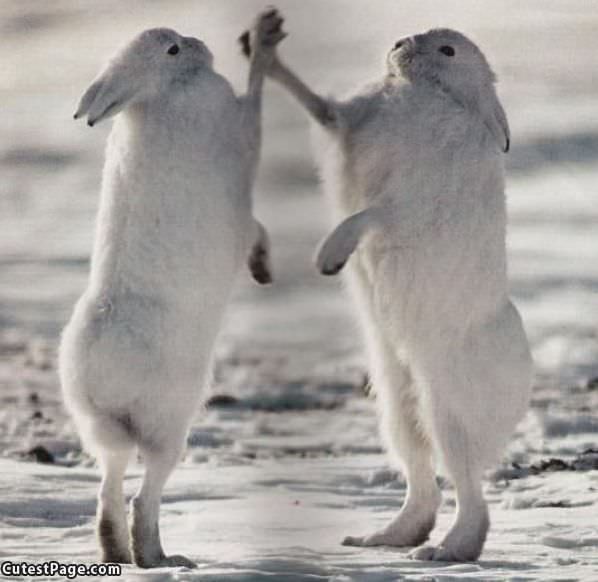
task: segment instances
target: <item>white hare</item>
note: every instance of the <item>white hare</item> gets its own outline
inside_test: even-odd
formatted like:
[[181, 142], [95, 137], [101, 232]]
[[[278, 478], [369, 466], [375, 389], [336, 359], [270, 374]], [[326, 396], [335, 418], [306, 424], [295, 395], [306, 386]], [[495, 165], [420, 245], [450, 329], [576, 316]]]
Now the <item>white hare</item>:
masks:
[[417, 546], [429, 538], [441, 500], [435, 477], [435, 461], [442, 467], [456, 486], [457, 512], [453, 526], [439, 546], [422, 546], [411, 554], [425, 560], [475, 560], [480, 555], [490, 522], [481, 484], [483, 470], [495, 461], [528, 406], [532, 372], [528, 345], [519, 315], [508, 296], [505, 243], [506, 219], [502, 154], [509, 149], [509, 126], [494, 89], [495, 78], [482, 52], [461, 33], [441, 28], [401, 40], [389, 51], [386, 78], [343, 102], [317, 96], [276, 57], [267, 73], [298, 99], [325, 132], [322, 176], [340, 224], [320, 247], [316, 263], [323, 274], [336, 274], [349, 259], [347, 274], [367, 339], [373, 387], [377, 394], [382, 436], [393, 459], [402, 465], [409, 487], [401, 512], [382, 530], [369, 536], [345, 538], [345, 545]]
[[[158, 529], [160, 497], [164, 484], [182, 454], [190, 422], [209, 376], [213, 344], [239, 268], [247, 260], [255, 279], [262, 284], [270, 281], [267, 237], [264, 228], [252, 216], [251, 191], [259, 155], [261, 99], [264, 75], [275, 44], [283, 38], [278, 15], [273, 10], [260, 16], [252, 30], [252, 41], [257, 47], [251, 65], [247, 95], [237, 98], [227, 80], [213, 70], [211, 53], [201, 41], [163, 28], [144, 31], [117, 54], [82, 97], [75, 118], [87, 116], [89, 126], [118, 113], [107, 146], [101, 201], [88, 287], [76, 306], [71, 321], [64, 330], [60, 352], [60, 373], [65, 401], [75, 421], [85, 446], [97, 456], [103, 474], [98, 503], [98, 535], [104, 561], [134, 562], [141, 567], [195, 565], [183, 556], [164, 556]], [[129, 541], [122, 483], [127, 463], [136, 446], [145, 461], [145, 476], [131, 504], [132, 521]]]

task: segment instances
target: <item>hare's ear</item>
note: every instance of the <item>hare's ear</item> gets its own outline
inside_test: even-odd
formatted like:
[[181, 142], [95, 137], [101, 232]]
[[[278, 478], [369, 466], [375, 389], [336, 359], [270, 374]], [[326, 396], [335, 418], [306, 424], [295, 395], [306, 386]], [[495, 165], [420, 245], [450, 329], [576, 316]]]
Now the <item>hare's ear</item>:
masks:
[[101, 86], [101, 79], [97, 79], [99, 80], [94, 81], [91, 86], [87, 89], [81, 98], [78, 104], [77, 109], [74, 115], [74, 119], [78, 119], [86, 114], [89, 110], [91, 105], [97, 96], [100, 90]]
[[88, 120], [87, 122], [89, 126], [93, 126], [98, 122], [110, 117], [121, 111], [131, 99], [135, 96], [136, 92], [127, 80], [125, 75], [120, 75], [115, 71], [109, 69], [99, 76], [85, 92], [80, 100], [74, 118], [77, 119], [86, 115]]
[[495, 93], [490, 100], [488, 110], [483, 113], [484, 121], [485, 124], [497, 142], [503, 152], [508, 152], [510, 148], [510, 131], [507, 118], [504, 109]]

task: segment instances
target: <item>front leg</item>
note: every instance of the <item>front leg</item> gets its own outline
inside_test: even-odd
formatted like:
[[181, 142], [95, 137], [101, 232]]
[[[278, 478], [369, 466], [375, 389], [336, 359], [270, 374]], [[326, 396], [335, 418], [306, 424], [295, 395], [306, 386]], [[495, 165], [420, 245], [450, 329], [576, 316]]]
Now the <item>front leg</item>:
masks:
[[260, 109], [264, 78], [275, 57], [275, 46], [284, 39], [286, 34], [282, 29], [283, 20], [276, 9], [271, 9], [258, 16], [251, 30], [244, 33], [239, 39], [244, 48], [251, 46], [253, 50], [247, 49], [247, 55], [250, 60], [250, 68], [248, 82], [248, 88], [245, 100], [248, 105], [254, 109]]
[[325, 275], [335, 275], [343, 268], [350, 256], [356, 249], [366, 235], [380, 228], [388, 221], [384, 209], [377, 207], [372, 207], [351, 216], [342, 222], [321, 244], [317, 253], [316, 264], [319, 271]]
[[248, 260], [248, 267], [255, 281], [263, 286], [272, 282], [272, 271], [270, 257], [270, 246], [268, 234], [263, 225], [258, 221], [254, 219], [254, 237], [252, 246]]
[[[265, 72], [269, 77], [277, 82], [290, 92], [315, 120], [321, 125], [329, 129], [337, 127], [338, 114], [333, 103], [312, 91], [309, 87], [280, 60], [275, 50], [272, 50]], [[248, 30], [239, 39], [244, 54], [250, 59], [254, 58], [256, 42]], [[282, 36], [281, 40], [287, 34], [278, 30]]]

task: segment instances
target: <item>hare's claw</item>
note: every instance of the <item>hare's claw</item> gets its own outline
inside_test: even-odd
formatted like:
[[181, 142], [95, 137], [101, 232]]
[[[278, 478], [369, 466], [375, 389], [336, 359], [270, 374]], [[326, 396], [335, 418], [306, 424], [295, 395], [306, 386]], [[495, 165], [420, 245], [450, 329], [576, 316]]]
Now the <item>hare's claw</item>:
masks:
[[282, 30], [284, 20], [280, 15], [277, 9], [272, 8], [258, 16], [252, 29], [244, 32], [238, 39], [244, 55], [250, 57], [255, 48], [262, 49], [272, 49], [284, 39], [288, 34]]
[[247, 57], [250, 57], [251, 53], [250, 32], [246, 30], [238, 39], [238, 41], [241, 46], [242, 53]]

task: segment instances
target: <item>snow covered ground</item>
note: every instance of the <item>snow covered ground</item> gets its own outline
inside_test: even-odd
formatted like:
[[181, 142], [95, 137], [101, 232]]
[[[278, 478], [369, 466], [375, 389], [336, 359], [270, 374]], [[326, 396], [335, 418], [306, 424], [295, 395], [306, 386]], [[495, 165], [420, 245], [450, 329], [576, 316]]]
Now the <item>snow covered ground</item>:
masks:
[[[194, 422], [187, 455], [166, 486], [161, 529], [167, 551], [186, 553], [198, 562], [198, 571], [145, 572], [127, 566], [126, 579], [285, 580], [598, 580], [598, 381], [598, 321], [598, 87], [594, 73], [598, 64], [598, 7], [584, 0], [477, 2], [309, 0], [279, 0], [290, 34], [282, 51], [315, 87], [339, 93], [379, 74], [387, 48], [404, 35], [440, 24], [467, 31], [484, 48], [500, 77], [499, 89], [511, 121], [514, 146], [509, 158], [510, 261], [513, 296], [524, 317], [538, 370], [532, 409], [514, 437], [501, 465], [488, 474], [486, 488], [493, 524], [482, 559], [474, 565], [426, 564], [410, 561], [403, 550], [345, 548], [338, 544], [345, 535], [367, 533], [386, 521], [399, 507], [405, 493], [403, 478], [388, 469], [377, 438], [373, 402], [364, 396], [364, 363], [350, 305], [337, 281], [318, 277], [311, 264], [312, 251], [328, 225], [309, 152], [308, 123], [299, 111], [277, 88], [267, 90], [263, 163], [256, 192], [257, 213], [271, 231], [277, 283], [266, 291], [242, 280], [219, 345], [213, 404]], [[53, 360], [58, 334], [85, 282], [106, 127], [91, 130], [70, 120], [78, 96], [116, 46], [147, 26], [164, 25], [204, 38], [215, 54], [218, 68], [242, 88], [245, 69], [234, 40], [263, 3], [254, 0], [154, 2], [131, 0], [29, 2], [6, 0], [0, 4], [0, 46], [2, 50], [0, 156], [0, 560], [94, 561], [93, 514], [99, 473], [82, 451], [61, 406]], [[446, 532], [455, 501], [449, 485], [433, 541]], [[127, 492], [134, 492], [142, 468], [136, 465], [127, 477]]]

